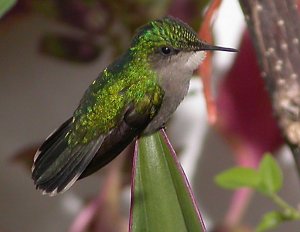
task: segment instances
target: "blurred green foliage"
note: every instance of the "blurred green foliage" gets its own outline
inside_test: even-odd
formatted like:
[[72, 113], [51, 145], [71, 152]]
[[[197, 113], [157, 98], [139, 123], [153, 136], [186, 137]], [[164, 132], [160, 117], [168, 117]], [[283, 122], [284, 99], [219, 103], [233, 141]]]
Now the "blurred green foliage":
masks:
[[300, 214], [299, 210], [291, 206], [278, 196], [277, 192], [282, 188], [283, 182], [283, 177], [282, 172], [279, 166], [276, 161], [270, 153], [266, 153], [261, 161], [259, 165], [258, 170], [247, 168], [239, 167], [231, 168], [216, 176], [215, 180], [218, 185], [224, 188], [231, 189], [238, 189], [244, 187], [251, 188], [261, 193], [271, 199], [280, 209], [280, 210], [268, 212], [263, 216], [259, 224], [256, 229], [257, 232], [262, 232], [273, 228], [281, 224], [282, 222], [294, 220], [300, 220]]
[[8, 11], [15, 5], [17, 1], [15, 0], [1, 0], [0, 3], [0, 18], [2, 18], [4, 14]]

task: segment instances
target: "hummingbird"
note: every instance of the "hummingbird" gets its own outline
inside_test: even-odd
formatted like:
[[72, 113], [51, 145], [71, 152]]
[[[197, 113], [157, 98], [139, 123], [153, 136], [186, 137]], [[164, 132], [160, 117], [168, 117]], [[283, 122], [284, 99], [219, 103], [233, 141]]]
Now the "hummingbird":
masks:
[[61, 193], [67, 190], [77, 181], [97, 171], [111, 161], [137, 137], [151, 134], [162, 128], [187, 94], [189, 83], [194, 71], [205, 57], [206, 51], [217, 50], [231, 52], [236, 52], [236, 49], [216, 46], [208, 44], [200, 40], [192, 28], [182, 21], [170, 16], [154, 20], [138, 29], [128, 50], [114, 62], [102, 71], [85, 92], [72, 116], [50, 135], [40, 147], [35, 155], [32, 170], [32, 175], [36, 188], [51, 196]]

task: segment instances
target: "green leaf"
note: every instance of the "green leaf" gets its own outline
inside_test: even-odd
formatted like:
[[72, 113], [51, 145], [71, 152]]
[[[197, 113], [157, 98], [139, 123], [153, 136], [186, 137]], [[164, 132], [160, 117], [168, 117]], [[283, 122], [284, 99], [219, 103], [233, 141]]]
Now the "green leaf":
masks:
[[257, 226], [256, 231], [257, 232], [263, 232], [276, 227], [277, 226], [285, 220], [284, 217], [281, 212], [276, 211], [272, 211], [264, 215], [259, 225]]
[[276, 192], [281, 189], [283, 181], [283, 178], [281, 170], [276, 161], [270, 154], [266, 154], [260, 163], [258, 172], [260, 176], [260, 182], [257, 190], [264, 194], [269, 195], [270, 195]]
[[8, 11], [16, 4], [17, 0], [1, 0], [0, 3], [0, 18]]
[[244, 187], [255, 188], [258, 186], [259, 182], [259, 177], [258, 173], [254, 169], [238, 167], [235, 167], [228, 170], [227, 170], [216, 176], [215, 181], [218, 185], [224, 188], [232, 189], [236, 189]]
[[199, 212], [196, 206], [188, 184], [180, 165], [177, 160], [176, 156], [171, 147], [167, 146], [162, 135], [156, 133], [150, 136], [141, 138], [138, 143], [138, 152], [135, 152], [132, 186], [132, 203], [131, 210], [130, 231], [139, 232], [141, 231], [146, 232], [169, 232], [178, 231], [182, 232], [189, 231], [198, 232], [205, 231]]

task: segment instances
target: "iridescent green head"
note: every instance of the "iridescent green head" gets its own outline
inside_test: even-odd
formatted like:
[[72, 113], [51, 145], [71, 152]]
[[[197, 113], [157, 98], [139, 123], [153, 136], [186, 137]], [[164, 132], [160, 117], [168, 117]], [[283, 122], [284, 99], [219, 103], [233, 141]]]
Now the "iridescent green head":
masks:
[[[166, 92], [170, 93], [170, 89], [175, 89], [175, 87], [182, 86], [183, 90], [176, 90], [174, 94], [177, 94], [181, 91], [186, 91], [186, 85], [192, 76], [193, 72], [199, 65], [205, 57], [206, 51], [207, 50], [237, 51], [235, 49], [219, 47], [210, 45], [200, 40], [194, 30], [189, 26], [183, 22], [172, 17], [164, 17], [164, 18], [151, 21], [139, 29], [132, 42], [131, 48], [129, 50], [132, 60], [139, 69], [142, 65], [155, 73], [160, 85]], [[177, 86], [173, 86], [174, 82]]]
[[156, 50], [157, 48], [166, 47], [181, 51], [183, 50], [186, 51], [215, 50], [230, 51], [237, 51], [232, 49], [209, 45], [200, 40], [194, 30], [190, 26], [178, 19], [169, 16], [161, 19], [154, 20], [145, 25], [139, 29], [133, 40], [132, 44], [133, 50], [135, 47], [139, 47], [139, 49], [151, 51], [152, 49]]
[[190, 26], [178, 19], [169, 16], [161, 19], [154, 20], [145, 25], [138, 30], [132, 42], [130, 50], [134, 53], [138, 53], [139, 56], [143, 56], [146, 58], [151, 58], [151, 60], [158, 60], [164, 57], [169, 57], [177, 54], [181, 52], [187, 53], [199, 51], [214, 50], [229, 51], [231, 52], [236, 51], [235, 49], [219, 47], [210, 45], [201, 41], [198, 37], [196, 33]]
[[137, 33], [133, 40], [132, 47], [138, 46], [138, 47], [142, 46], [144, 48], [152, 50], [161, 47], [171, 47], [177, 50], [187, 50], [185, 51], [197, 50], [201, 47], [201, 43], [196, 34], [190, 26], [179, 20], [172, 17], [164, 17], [164, 18], [151, 21], [146, 25], [140, 28]]

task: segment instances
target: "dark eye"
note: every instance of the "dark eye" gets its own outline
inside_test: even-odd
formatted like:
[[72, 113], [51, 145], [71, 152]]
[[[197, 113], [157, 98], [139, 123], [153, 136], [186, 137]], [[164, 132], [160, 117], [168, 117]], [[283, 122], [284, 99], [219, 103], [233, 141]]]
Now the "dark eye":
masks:
[[171, 54], [172, 49], [169, 47], [161, 47], [160, 49], [162, 54], [167, 55]]

